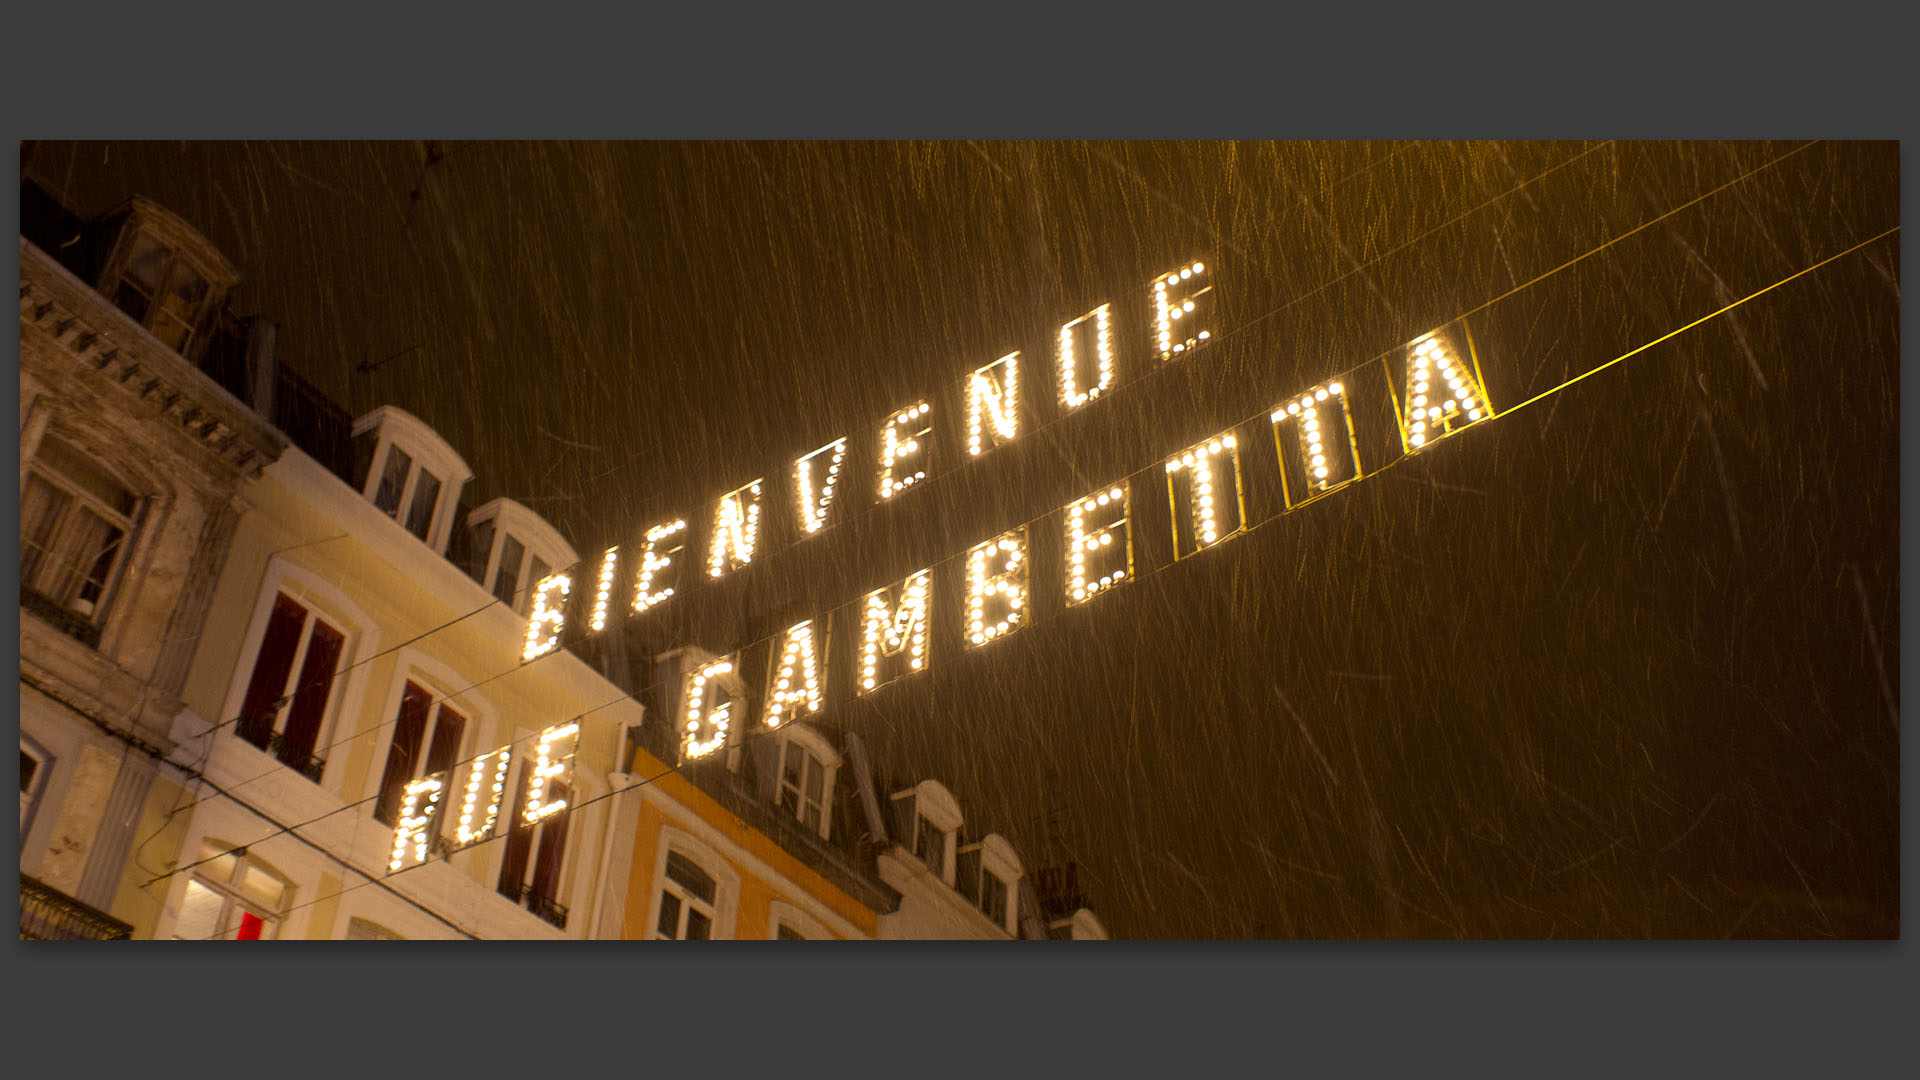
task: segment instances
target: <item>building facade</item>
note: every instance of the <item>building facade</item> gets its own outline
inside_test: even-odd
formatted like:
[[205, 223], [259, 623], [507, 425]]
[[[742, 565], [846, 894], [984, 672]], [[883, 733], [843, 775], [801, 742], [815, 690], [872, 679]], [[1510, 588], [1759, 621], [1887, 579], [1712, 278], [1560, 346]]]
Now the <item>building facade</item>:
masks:
[[245, 489], [284, 452], [287, 440], [195, 366], [207, 354], [224, 295], [238, 277], [194, 229], [153, 203], [137, 199], [99, 223], [34, 212], [35, 235], [21, 237], [21, 816], [22, 936], [124, 936], [135, 916], [121, 885], [144, 809], [165, 791], [161, 766], [178, 750], [171, 736], [195, 645], [204, 629], [227, 545], [248, 504]]
[[[22, 186], [22, 936], [199, 940], [491, 938], [781, 939], [1054, 937], [1010, 843], [990, 833], [971, 840], [956, 799], [934, 780], [903, 788], [877, 782], [857, 735], [813, 718], [758, 731], [697, 762], [646, 705], [671, 684], [662, 718], [675, 717], [682, 685], [718, 658], [683, 646], [637, 666], [654, 681], [638, 688], [621, 638], [590, 642], [548, 631], [544, 613], [588, 592], [588, 564], [551, 523], [507, 497], [472, 505], [472, 468], [428, 423], [392, 404], [352, 417], [280, 361], [275, 326], [225, 309], [238, 272], [188, 224], [145, 198], [90, 221], [31, 183]], [[715, 682], [743, 712], [759, 706], [737, 675]]]
[[[648, 778], [634, 819], [626, 938], [838, 938], [988, 940], [1107, 937], [1105, 929], [1089, 910], [1058, 911], [1060, 896], [1037, 888], [1010, 842], [969, 822], [954, 794], [936, 779], [898, 785], [876, 770], [858, 733], [820, 714], [785, 719], [728, 658], [684, 646], [658, 655], [652, 666], [655, 713], [675, 720], [647, 726], [634, 761], [634, 773]], [[738, 718], [705, 754], [689, 754], [688, 717], [695, 708]], [[766, 714], [776, 722], [746, 721]]]

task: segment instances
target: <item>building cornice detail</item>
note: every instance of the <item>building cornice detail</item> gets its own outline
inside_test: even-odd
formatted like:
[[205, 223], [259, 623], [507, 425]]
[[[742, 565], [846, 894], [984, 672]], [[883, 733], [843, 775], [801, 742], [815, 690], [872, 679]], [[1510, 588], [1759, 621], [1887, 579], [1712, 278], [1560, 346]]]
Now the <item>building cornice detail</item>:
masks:
[[79, 364], [131, 397], [130, 411], [165, 422], [246, 478], [254, 478], [289, 447], [289, 439], [28, 240], [21, 238], [20, 323], [46, 334]]

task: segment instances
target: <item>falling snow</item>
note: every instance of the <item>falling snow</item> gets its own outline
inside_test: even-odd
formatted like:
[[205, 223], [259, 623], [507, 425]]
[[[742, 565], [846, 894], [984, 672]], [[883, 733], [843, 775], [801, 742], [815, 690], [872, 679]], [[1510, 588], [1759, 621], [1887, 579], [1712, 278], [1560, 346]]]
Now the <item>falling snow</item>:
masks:
[[[1033, 867], [1074, 861], [1091, 905], [1120, 937], [1882, 937], [1898, 935], [1898, 233], [1577, 383], [1403, 461], [1378, 356], [1465, 314], [1491, 400], [1504, 410], [1898, 225], [1896, 144], [950, 144], [37, 144], [28, 171], [91, 214], [146, 193], [195, 223], [245, 274], [232, 305], [278, 322], [282, 361], [357, 413], [392, 402], [432, 423], [475, 468], [474, 498], [517, 498], [594, 554], [682, 516], [698, 536], [715, 499], [846, 435], [852, 469], [823, 535], [773, 544], [717, 583], [663, 604], [656, 632], [725, 652], [836, 608], [826, 650], [831, 722], [858, 731], [891, 777], [937, 776]], [[976, 651], [960, 645], [958, 588], [937, 594], [934, 656], [928, 672], [855, 701], [850, 676], [861, 596], [1035, 518], [1032, 622]], [[1285, 515], [1266, 412], [1278, 401], [1352, 370], [1365, 480]], [[1174, 563], [1159, 461], [1242, 420], [1251, 532]], [[1064, 604], [1061, 508], [1132, 475], [1140, 579], [1082, 606]], [[1216, 271], [1218, 341], [1167, 366], [1148, 355], [1147, 283], [1195, 257]], [[1114, 304], [1117, 379], [1097, 401], [1063, 413], [1050, 366], [1061, 323]], [[1016, 438], [963, 465], [965, 375], [1019, 349], [1025, 418]], [[868, 479], [882, 420], [923, 397], [933, 403], [935, 447], [927, 481], [877, 509]]]

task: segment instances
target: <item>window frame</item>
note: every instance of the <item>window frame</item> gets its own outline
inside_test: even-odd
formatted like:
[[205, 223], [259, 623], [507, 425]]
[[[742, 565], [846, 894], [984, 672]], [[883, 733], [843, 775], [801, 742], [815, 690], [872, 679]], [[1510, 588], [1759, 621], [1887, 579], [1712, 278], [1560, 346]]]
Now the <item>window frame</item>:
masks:
[[[575, 591], [583, 587], [587, 576], [599, 572], [598, 562], [589, 567], [582, 564], [579, 555], [551, 525], [530, 509], [504, 496], [485, 503], [468, 514], [464, 527], [470, 530], [490, 528], [485, 556], [476, 560], [481, 569], [478, 584], [497, 599], [506, 545], [509, 540], [519, 545], [521, 552], [513, 567], [515, 582], [512, 601], [504, 601], [517, 615], [529, 614], [533, 593], [540, 580], [533, 577], [532, 570], [537, 563], [546, 567], [545, 577], [575, 566]], [[621, 568], [616, 577], [627, 575], [626, 559], [633, 557], [623, 550]]]
[[[146, 197], [135, 196], [111, 215], [120, 217], [118, 230], [95, 291], [119, 313], [150, 335], [157, 343], [191, 362], [205, 346], [211, 320], [239, 279], [238, 271], [208, 240], [178, 215]], [[171, 283], [175, 266], [184, 261], [201, 279], [206, 288], [187, 327], [187, 335], [178, 348], [168, 345], [154, 325], [164, 305], [160, 303]], [[120, 306], [116, 295], [127, 278], [134, 250], [143, 235], [169, 252], [158, 292], [147, 297], [147, 310], [137, 317]]]
[[643, 930], [644, 940], [664, 940], [657, 935], [663, 896], [668, 883], [666, 868], [669, 854], [677, 853], [695, 864], [716, 882], [716, 891], [709, 940], [730, 940], [735, 937], [741, 876], [726, 859], [682, 829], [663, 824], [657, 839], [653, 874], [650, 880], [651, 895]]
[[[892, 796], [893, 801], [910, 800], [913, 816], [910, 835], [903, 838], [906, 856], [918, 862], [937, 878], [951, 887], [956, 882], [957, 838], [965, 819], [958, 803], [945, 786], [930, 778]], [[920, 840], [923, 828], [931, 828], [945, 834], [942, 865], [937, 868], [930, 865], [922, 853]]]
[[788, 928], [805, 940], [816, 940], [831, 941], [840, 939], [817, 919], [784, 900], [775, 900], [770, 903], [767, 924], [767, 940], [781, 940], [781, 928]]
[[[97, 647], [115, 608], [128, 568], [140, 543], [152, 496], [141, 492], [144, 485], [134, 484], [120, 471], [60, 432], [47, 431], [36, 441], [22, 466], [21, 495], [24, 502], [30, 481], [38, 480], [64, 498], [44, 547], [32, 545], [42, 552], [30, 578], [23, 572], [20, 587], [46, 605], [46, 612], [32, 605], [27, 609], [71, 635]], [[72, 556], [80, 539], [78, 524], [84, 519], [76, 511], [91, 515], [121, 532], [111, 564], [101, 583], [100, 596], [86, 613], [73, 607], [90, 576], [84, 571], [74, 599], [63, 603], [58, 597], [72, 571]], [[105, 504], [98, 496], [42, 458], [48, 442], [56, 443], [100, 472], [127, 495], [132, 505], [126, 515]], [[23, 505], [21, 541], [23, 553], [29, 545]], [[47, 577], [57, 578], [54, 593], [40, 587]]]
[[[979, 841], [962, 848], [963, 853], [977, 854], [976, 880], [970, 883], [973, 906], [997, 926], [1011, 935], [1018, 937], [1019, 917], [1019, 882], [1024, 876], [1024, 868], [1012, 844], [997, 833], [990, 833]], [[1002, 908], [998, 920], [987, 907], [986, 888], [990, 882], [999, 889]]]
[[[239, 723], [233, 732], [262, 752], [318, 783], [324, 775], [329, 758], [320, 756], [318, 772], [308, 770], [319, 753], [330, 748], [326, 738], [338, 713], [338, 693], [350, 638], [346, 630], [336, 625], [312, 604], [278, 589], [271, 611], [277, 611], [281, 597], [302, 609], [302, 622], [280, 695], [276, 697], [266, 745], [260, 746], [244, 738]], [[328, 680], [313, 748], [307, 755], [308, 761], [299, 766], [285, 761], [277, 744], [285, 738], [301, 688], [301, 681], [318, 627], [323, 624], [341, 637], [341, 644]], [[253, 654], [253, 662], [246, 681], [250, 692], [253, 679], [258, 673], [265, 642], [264, 633]]]
[[[179, 923], [194, 885], [198, 884], [221, 897], [221, 907], [214, 923], [217, 930], [229, 921], [236, 906], [262, 920], [263, 930], [254, 940], [280, 940], [297, 886], [289, 877], [272, 864], [258, 858], [243, 846], [229, 846], [222, 840], [202, 839], [199, 851], [215, 846], [225, 848], [224, 855], [235, 856], [233, 868], [224, 882], [207, 872], [207, 865], [197, 866], [188, 874], [180, 902], [181, 916], [176, 916], [169, 936], [171, 940], [231, 940], [225, 934], [207, 939], [187, 939], [179, 936]], [[249, 869], [257, 869], [280, 883], [281, 891], [277, 907], [266, 915], [252, 909], [267, 906], [244, 894], [239, 883]], [[240, 923], [235, 919], [232, 929], [237, 931]]]
[[[371, 433], [374, 443], [365, 475], [358, 478], [359, 494], [382, 515], [435, 552], [445, 553], [462, 489], [474, 476], [468, 464], [431, 427], [407, 412], [390, 405], [380, 407], [358, 418], [352, 426], [352, 438], [357, 440]], [[388, 463], [395, 448], [407, 455], [408, 465], [396, 506], [390, 511], [379, 508], [377, 497]], [[413, 504], [423, 474], [432, 474], [440, 485], [427, 520], [426, 536], [421, 536], [408, 527], [413, 513]]]
[[[775, 808], [791, 814], [801, 826], [815, 832], [823, 839], [830, 838], [838, 772], [843, 761], [842, 756], [825, 737], [802, 721], [790, 721], [778, 730], [772, 789]], [[808, 758], [811, 764], [822, 772], [822, 788], [819, 826], [807, 825], [805, 814], [808, 804], [804, 787], [806, 776], [804, 764], [800, 789], [795, 789], [795, 807], [789, 808], [784, 803], [786, 792], [791, 789], [787, 782], [786, 765], [788, 755], [797, 750]]]
[[[320, 612], [346, 636], [316, 741], [316, 751], [332, 746], [346, 717], [356, 714], [358, 703], [364, 699], [369, 667], [363, 662], [379, 649], [380, 626], [346, 595], [307, 568], [275, 555], [265, 570], [245, 636], [233, 664], [228, 691], [220, 714], [224, 720], [240, 716], [278, 596], [284, 593], [308, 608], [309, 613]], [[333, 790], [349, 755], [329, 754], [317, 783], [326, 790]], [[298, 679], [298, 667], [291, 669], [289, 679]]]
[[22, 755], [34, 760], [34, 769], [31, 777], [22, 788], [21, 797], [20, 842], [23, 854], [27, 847], [27, 840], [37, 816], [38, 809], [48, 784], [57, 759], [38, 742], [22, 731], [20, 739]]
[[[397, 786], [403, 797], [407, 785], [426, 776], [446, 713], [450, 712], [459, 719], [461, 729], [453, 748], [447, 781], [448, 795], [452, 794], [453, 772], [473, 755], [467, 748], [478, 745], [476, 731], [478, 718], [468, 709], [435, 689], [435, 681], [408, 670], [399, 678], [400, 694], [385, 721], [384, 754], [375, 759], [379, 775], [374, 788], [374, 819], [391, 830], [398, 823], [380, 818], [380, 797], [387, 790], [387, 774], [392, 764], [393, 747], [400, 734], [401, 711], [407, 701], [409, 688], [418, 690], [427, 699], [427, 715], [422, 726], [419, 745], [410, 752], [409, 774]], [[438, 843], [441, 823], [448, 801], [443, 797], [436, 820], [431, 825], [434, 842]]]
[[[531, 826], [521, 825], [530, 770], [535, 762], [529, 749], [539, 737], [538, 731], [518, 731], [513, 741], [515, 758], [505, 787], [501, 818], [493, 835], [507, 837], [507, 845], [513, 844], [517, 829], [528, 829], [525, 853], [513, 896], [503, 891], [509, 868], [508, 847], [503, 845], [498, 868], [489, 865], [483, 879], [493, 880], [493, 893], [565, 934], [574, 932], [587, 912], [573, 910], [574, 878], [578, 872], [598, 818], [583, 816], [584, 804], [594, 799], [592, 778], [577, 766], [565, 783], [567, 807]], [[561, 848], [559, 863], [552, 871], [552, 895], [536, 892], [543, 853], [558, 829]]]
[[[422, 733], [423, 752], [417, 757], [414, 779], [419, 778], [432, 748], [431, 738], [438, 725], [440, 707], [449, 706], [466, 721], [460, 748], [456, 751], [452, 770], [455, 774], [485, 747], [494, 748], [509, 741], [502, 732], [499, 713], [493, 702], [472, 689], [478, 680], [411, 646], [402, 646], [393, 652], [394, 674], [381, 703], [372, 761], [367, 768], [358, 798], [366, 801], [365, 819], [389, 833], [389, 847], [393, 825], [379, 821], [375, 814], [393, 741], [398, 733], [398, 714], [410, 682], [428, 693], [433, 710]], [[435, 838], [442, 834], [441, 826], [458, 796], [462, 779], [458, 775], [449, 778], [452, 787], [443, 794], [441, 818], [433, 824]], [[511, 785], [504, 794], [500, 819], [506, 819], [513, 790]], [[443, 693], [446, 687], [468, 688], [450, 696]], [[491, 850], [487, 845], [467, 845], [483, 853]], [[514, 758], [521, 756], [520, 743], [514, 742]]]
[[350, 916], [340, 940], [408, 940], [405, 936], [382, 924], [361, 916]]

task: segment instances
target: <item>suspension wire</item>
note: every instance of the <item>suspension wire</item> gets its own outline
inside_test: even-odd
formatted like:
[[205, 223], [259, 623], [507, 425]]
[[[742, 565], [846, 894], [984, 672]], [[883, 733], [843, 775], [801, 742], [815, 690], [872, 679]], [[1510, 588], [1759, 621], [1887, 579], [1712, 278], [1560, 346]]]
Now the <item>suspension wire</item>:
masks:
[[[1501, 411], [1498, 415], [1502, 417], [1571, 387], [1587, 378], [1640, 354], [1683, 333], [1728, 313], [1755, 299], [1900, 231], [1897, 225], [1872, 237], [1854, 244], [1807, 267], [1683, 325], [1564, 382], [1557, 386]], [[695, 761], [706, 760], [702, 757], [684, 759], [680, 763], [663, 768], [660, 772], [636, 782], [572, 804], [567, 808], [569, 812], [609, 799], [626, 791], [645, 786], [671, 775], [676, 775]], [[298, 835], [297, 830], [346, 809], [342, 807], [304, 822], [280, 827], [282, 832], [290, 833], [344, 866], [348, 864], [312, 841]], [[1290, 509], [1270, 514], [1257, 521], [1245, 522], [1239, 532], [1250, 533], [1292, 513]], [[779, 733], [787, 725], [783, 724], [776, 727], [761, 725], [743, 734], [736, 745], [742, 745], [749, 740]], [[364, 887], [362, 883], [319, 897], [288, 909], [281, 916]], [[460, 848], [462, 852], [511, 836], [513, 826], [510, 822], [506, 831], [495, 833]], [[1383, 363], [1390, 352], [1370, 359], [1329, 378], [1346, 378], [1374, 363]], [[1409, 451], [1386, 463], [1368, 475], [1374, 477], [1419, 455]], [[619, 697], [579, 715], [576, 720], [629, 699], [639, 703], [639, 699], [630, 694], [622, 693]], [[1144, 580], [1177, 566], [1179, 562], [1168, 562], [1132, 579], [1136, 581]], [[353, 867], [354, 872], [368, 879], [367, 884], [379, 884], [398, 895], [397, 891], [385, 885], [384, 881]], [[1226, 431], [1256, 421], [1266, 414], [1264, 410], [1228, 426]], [[449, 774], [461, 765], [468, 764], [488, 755], [478, 755], [453, 763], [447, 770]], [[778, 635], [769, 635], [740, 646], [734, 652], [738, 652], [772, 639]], [[426, 864], [421, 862], [388, 874], [388, 878], [410, 871]], [[1150, 474], [1154, 466], [1128, 473], [1127, 480], [1143, 473]], [[1030, 525], [1052, 515], [1054, 510], [1029, 520], [1025, 525]], [[277, 825], [281, 824], [264, 813], [254, 810], [259, 816]], [[647, 692], [655, 688], [658, 684], [649, 684], [639, 692]], [[952, 554], [939, 562], [944, 562], [959, 557]], [[234, 799], [250, 810], [255, 809], [236, 798]], [[838, 611], [850, 605], [842, 605], [830, 611]], [[436, 915], [443, 922], [453, 925], [445, 919]], [[163, 876], [170, 876], [175, 870]]]

